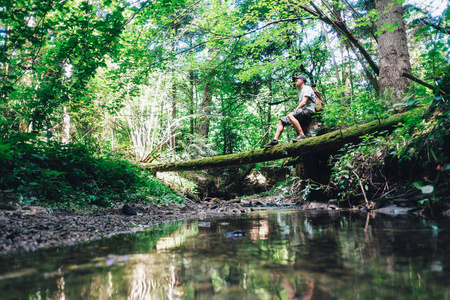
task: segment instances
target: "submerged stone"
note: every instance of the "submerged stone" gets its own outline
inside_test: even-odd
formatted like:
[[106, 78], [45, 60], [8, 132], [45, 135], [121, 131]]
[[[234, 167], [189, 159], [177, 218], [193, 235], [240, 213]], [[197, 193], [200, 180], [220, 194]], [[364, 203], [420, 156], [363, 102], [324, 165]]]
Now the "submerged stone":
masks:
[[243, 237], [245, 235], [245, 231], [241, 230], [236, 230], [231, 232], [225, 233], [225, 237]]

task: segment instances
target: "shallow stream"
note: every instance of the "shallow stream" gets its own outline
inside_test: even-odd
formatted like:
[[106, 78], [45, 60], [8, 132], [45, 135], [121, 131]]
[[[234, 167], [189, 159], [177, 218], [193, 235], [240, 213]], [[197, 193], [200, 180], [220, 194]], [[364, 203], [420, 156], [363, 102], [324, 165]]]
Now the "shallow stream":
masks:
[[[344, 211], [328, 211], [266, 210], [238, 216], [208, 217], [195, 221], [182, 221], [160, 225], [146, 232], [116, 237], [92, 243], [0, 258], [0, 299], [397, 299], [450, 299], [450, 223], [449, 219], [432, 221], [406, 216], [394, 216]], [[237, 234], [229, 234], [238, 230]]]

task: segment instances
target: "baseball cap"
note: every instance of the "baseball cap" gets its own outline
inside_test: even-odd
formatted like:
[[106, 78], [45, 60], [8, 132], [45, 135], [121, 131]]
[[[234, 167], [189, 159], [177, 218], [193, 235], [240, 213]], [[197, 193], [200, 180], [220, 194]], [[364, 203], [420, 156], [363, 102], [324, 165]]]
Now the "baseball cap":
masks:
[[292, 78], [295, 79], [302, 79], [305, 83], [307, 82], [307, 78], [303, 75], [293, 75]]

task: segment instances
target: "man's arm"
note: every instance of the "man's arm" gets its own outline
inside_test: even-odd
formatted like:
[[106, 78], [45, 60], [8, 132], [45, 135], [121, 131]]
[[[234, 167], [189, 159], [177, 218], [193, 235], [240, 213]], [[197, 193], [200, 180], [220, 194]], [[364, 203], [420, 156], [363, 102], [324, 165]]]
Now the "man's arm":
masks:
[[296, 109], [299, 109], [305, 106], [308, 100], [309, 96], [304, 96], [302, 100], [299, 104]]

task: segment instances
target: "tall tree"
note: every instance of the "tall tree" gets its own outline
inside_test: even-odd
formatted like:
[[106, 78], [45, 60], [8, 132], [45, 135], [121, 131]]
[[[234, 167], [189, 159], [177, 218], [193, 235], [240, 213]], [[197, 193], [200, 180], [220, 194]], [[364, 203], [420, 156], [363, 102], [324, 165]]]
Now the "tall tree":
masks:
[[380, 13], [379, 18], [376, 22], [379, 34], [378, 39], [378, 44], [380, 65], [379, 82], [381, 96], [393, 100], [403, 97], [409, 90], [410, 80], [403, 76], [403, 72], [411, 73], [412, 68], [410, 62], [405, 25], [403, 19], [403, 8], [399, 1], [385, 0], [375, 0], [376, 8]]

